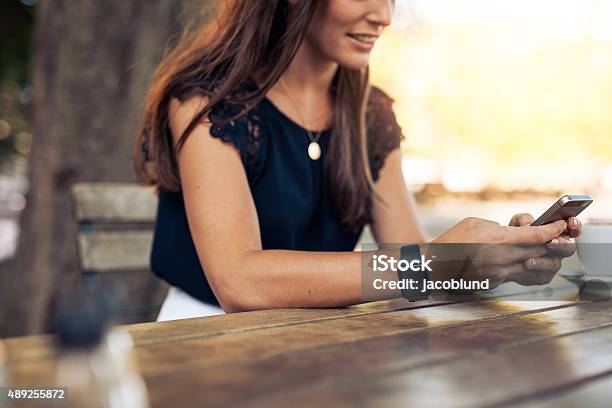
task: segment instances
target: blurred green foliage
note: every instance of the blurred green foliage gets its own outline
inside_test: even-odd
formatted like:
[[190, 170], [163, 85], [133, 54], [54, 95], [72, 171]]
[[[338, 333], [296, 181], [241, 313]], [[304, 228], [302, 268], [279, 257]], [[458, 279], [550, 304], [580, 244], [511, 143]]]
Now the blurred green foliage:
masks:
[[35, 7], [26, 5], [18, 0], [4, 0], [0, 2], [0, 82], [11, 80], [23, 85], [27, 82], [29, 67], [31, 56], [31, 43], [34, 20], [34, 13]]
[[0, 4], [0, 161], [4, 161], [7, 155], [15, 153], [24, 154], [29, 153], [30, 131], [30, 124], [29, 109], [30, 93], [29, 82], [33, 28], [35, 8], [19, 0], [2, 0]]

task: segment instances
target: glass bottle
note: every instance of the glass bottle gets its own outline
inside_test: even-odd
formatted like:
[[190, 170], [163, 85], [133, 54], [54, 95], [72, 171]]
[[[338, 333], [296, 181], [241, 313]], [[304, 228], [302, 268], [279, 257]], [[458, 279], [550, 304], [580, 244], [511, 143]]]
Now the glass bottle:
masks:
[[112, 308], [104, 292], [88, 289], [77, 293], [61, 307], [57, 322], [57, 343], [59, 350], [58, 364], [56, 374], [56, 386], [67, 388], [67, 406], [71, 408], [121, 408], [125, 407], [136, 408], [148, 408], [148, 398], [145, 384], [137, 369], [133, 349], [133, 341], [128, 332], [112, 328]]

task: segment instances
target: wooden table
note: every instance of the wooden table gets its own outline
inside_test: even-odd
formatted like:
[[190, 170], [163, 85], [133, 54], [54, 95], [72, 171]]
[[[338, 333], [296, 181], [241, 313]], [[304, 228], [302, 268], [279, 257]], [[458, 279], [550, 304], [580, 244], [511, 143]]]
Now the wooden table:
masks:
[[[272, 310], [176, 321], [125, 326], [133, 336], [140, 368], [149, 390], [152, 407], [246, 406], [251, 407], [437, 407], [441, 406], [612, 407], [612, 302], [574, 302], [564, 301], [515, 302], [497, 301], [462, 303], [426, 302], [410, 303], [402, 299], [341, 309], [325, 310]], [[55, 360], [49, 336], [7, 339], [14, 384], [50, 386]]]

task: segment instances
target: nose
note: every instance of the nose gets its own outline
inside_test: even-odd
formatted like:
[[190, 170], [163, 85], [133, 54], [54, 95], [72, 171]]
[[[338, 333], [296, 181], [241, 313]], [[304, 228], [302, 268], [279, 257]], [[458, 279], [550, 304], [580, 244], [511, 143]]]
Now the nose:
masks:
[[395, 0], [377, 0], [373, 6], [372, 10], [368, 15], [368, 20], [372, 23], [385, 27], [391, 24], [395, 6]]

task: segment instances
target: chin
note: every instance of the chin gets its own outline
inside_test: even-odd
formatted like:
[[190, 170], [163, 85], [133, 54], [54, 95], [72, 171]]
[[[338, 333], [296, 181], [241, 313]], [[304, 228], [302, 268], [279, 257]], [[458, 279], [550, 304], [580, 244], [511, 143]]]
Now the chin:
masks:
[[347, 58], [338, 59], [337, 63], [341, 66], [349, 69], [356, 70], [360, 70], [367, 67], [370, 61], [370, 55], [368, 54], [366, 55], [361, 55], [351, 56]]

